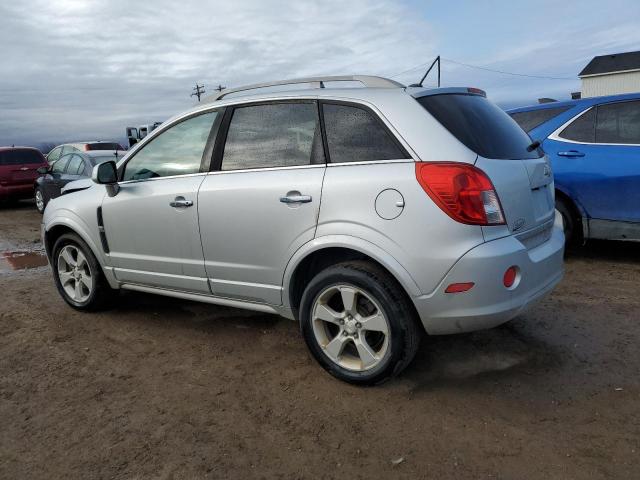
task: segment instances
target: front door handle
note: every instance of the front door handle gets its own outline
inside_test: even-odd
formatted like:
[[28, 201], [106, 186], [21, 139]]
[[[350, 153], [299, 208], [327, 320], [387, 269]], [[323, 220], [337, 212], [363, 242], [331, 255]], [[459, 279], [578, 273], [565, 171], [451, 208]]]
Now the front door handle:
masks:
[[171, 207], [178, 208], [185, 208], [193, 206], [193, 201], [189, 200], [187, 200], [183, 197], [182, 196], [178, 196], [169, 204]]
[[567, 151], [561, 151], [557, 153], [558, 156], [569, 157], [583, 157], [586, 155], [582, 152], [580, 152], [576, 150], [571, 150]]
[[280, 202], [287, 204], [308, 203], [312, 201], [312, 197], [308, 195], [295, 194], [291, 194], [281, 197], [280, 198]]

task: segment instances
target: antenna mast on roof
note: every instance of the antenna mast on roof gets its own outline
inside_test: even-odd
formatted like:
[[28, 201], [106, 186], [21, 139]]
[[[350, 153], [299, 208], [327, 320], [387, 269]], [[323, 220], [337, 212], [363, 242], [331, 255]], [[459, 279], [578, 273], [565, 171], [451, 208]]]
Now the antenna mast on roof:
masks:
[[410, 85], [410, 87], [422, 87], [425, 80], [428, 75], [435, 65], [437, 62], [438, 68], [437, 73], [438, 71], [437, 84], [438, 88], [440, 87], [441, 83], [441, 62], [440, 55], [438, 55], [434, 61], [432, 63], [422, 78], [419, 83]]

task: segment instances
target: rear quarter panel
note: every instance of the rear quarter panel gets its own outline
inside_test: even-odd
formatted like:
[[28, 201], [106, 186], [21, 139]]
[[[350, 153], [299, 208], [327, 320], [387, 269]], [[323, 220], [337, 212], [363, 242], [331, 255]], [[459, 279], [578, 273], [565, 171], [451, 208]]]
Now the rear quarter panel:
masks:
[[[449, 270], [462, 255], [484, 241], [481, 227], [462, 224], [454, 221], [433, 203], [418, 183], [415, 176], [415, 162], [411, 160], [401, 163], [373, 163], [354, 165], [330, 165], [326, 171], [316, 238], [334, 235], [347, 236], [365, 240], [378, 247], [400, 264], [408, 272], [423, 294], [432, 292]], [[404, 199], [404, 208], [399, 216], [391, 220], [383, 219], [376, 211], [376, 198], [385, 189], [394, 189], [401, 193]]]

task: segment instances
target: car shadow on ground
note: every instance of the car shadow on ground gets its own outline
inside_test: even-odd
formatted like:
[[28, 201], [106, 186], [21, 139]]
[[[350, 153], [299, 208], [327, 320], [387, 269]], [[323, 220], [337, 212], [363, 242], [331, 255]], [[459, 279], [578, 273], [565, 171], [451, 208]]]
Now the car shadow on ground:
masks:
[[551, 370], [560, 366], [563, 358], [557, 348], [525, 332], [526, 318], [520, 318], [491, 329], [468, 333], [439, 336], [425, 336], [415, 359], [403, 375], [415, 384], [414, 391], [427, 391], [445, 387], [472, 388], [481, 383], [489, 383], [512, 376], [529, 376], [546, 375]]
[[35, 204], [34, 200], [30, 199], [24, 200], [4, 200], [0, 201], [0, 210], [24, 210], [35, 209]]
[[580, 259], [589, 260], [613, 262], [636, 263], [640, 263], [640, 242], [626, 241], [588, 240], [585, 245], [569, 248], [566, 252], [566, 260]]

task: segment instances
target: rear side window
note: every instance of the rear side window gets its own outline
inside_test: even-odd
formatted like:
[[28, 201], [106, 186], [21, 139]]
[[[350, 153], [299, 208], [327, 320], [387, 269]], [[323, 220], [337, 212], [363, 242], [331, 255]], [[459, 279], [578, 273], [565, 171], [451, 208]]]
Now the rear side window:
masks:
[[591, 109], [582, 114], [564, 129], [560, 132], [559, 137], [569, 140], [580, 142], [593, 143], [595, 139], [595, 108], [591, 108]]
[[356, 162], [401, 159], [409, 158], [408, 154], [400, 147], [378, 118], [365, 109], [349, 105], [322, 103], [330, 163]]
[[596, 129], [595, 138], [596, 143], [636, 144], [640, 144], [640, 102], [636, 101], [601, 105], [597, 109]]
[[493, 159], [520, 159], [539, 158], [543, 153], [539, 150], [527, 151], [527, 147], [532, 143], [530, 138], [508, 114], [483, 96], [470, 94], [439, 94], [419, 98], [418, 102], [440, 123], [462, 143], [477, 154], [483, 157]]
[[0, 151], [0, 165], [9, 165], [32, 164], [37, 164], [45, 162], [44, 161], [43, 157], [38, 151], [32, 150], [8, 150], [4, 151]]
[[520, 126], [525, 132], [529, 132], [535, 128], [568, 110], [570, 107], [566, 106], [564, 107], [560, 107], [543, 109], [539, 109], [527, 111], [512, 113], [510, 115]]
[[308, 165], [312, 163], [324, 163], [318, 113], [316, 103], [281, 103], [238, 107], [234, 109], [227, 135], [222, 162], [221, 170], [231, 170]]

